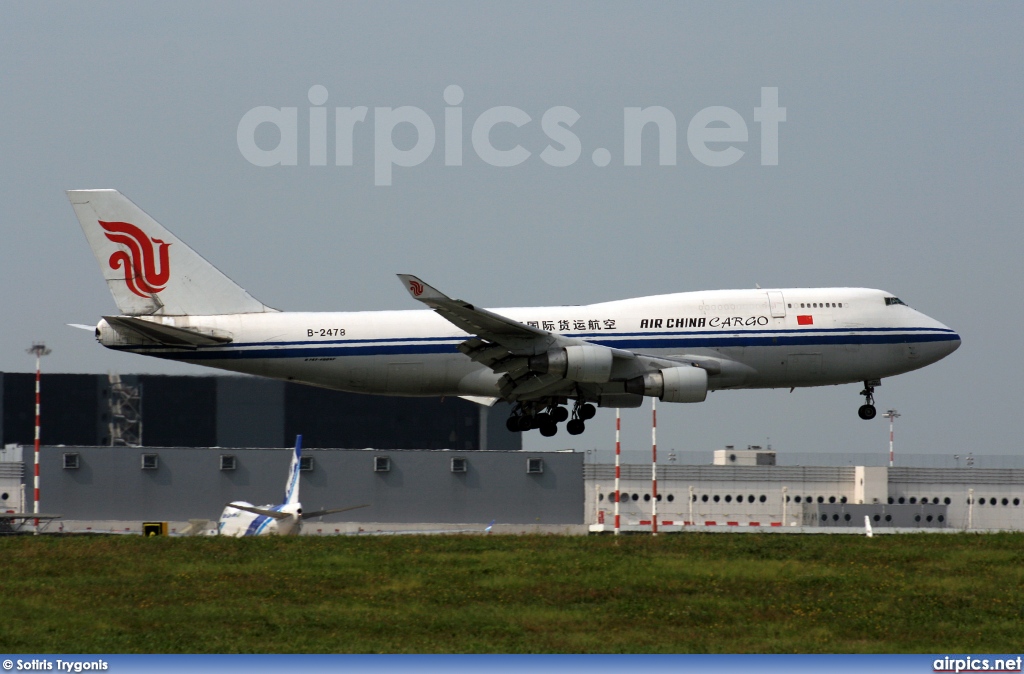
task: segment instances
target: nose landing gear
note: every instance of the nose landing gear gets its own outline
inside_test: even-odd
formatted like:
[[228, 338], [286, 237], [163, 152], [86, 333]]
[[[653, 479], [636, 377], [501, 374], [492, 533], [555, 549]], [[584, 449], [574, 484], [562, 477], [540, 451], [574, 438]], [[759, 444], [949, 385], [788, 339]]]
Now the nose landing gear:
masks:
[[861, 419], [868, 420], [875, 418], [877, 412], [875, 407], [873, 394], [876, 386], [881, 384], [880, 380], [868, 380], [864, 382], [865, 388], [860, 393], [865, 399], [865, 404], [858, 409], [858, 414]]

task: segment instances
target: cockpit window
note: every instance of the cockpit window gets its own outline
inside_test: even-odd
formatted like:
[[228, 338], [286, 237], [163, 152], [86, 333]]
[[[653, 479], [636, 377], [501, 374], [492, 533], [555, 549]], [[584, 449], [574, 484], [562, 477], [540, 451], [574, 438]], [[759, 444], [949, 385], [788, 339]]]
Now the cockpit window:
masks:
[[884, 297], [886, 306], [894, 305], [898, 305], [909, 306], [898, 298], [894, 297]]

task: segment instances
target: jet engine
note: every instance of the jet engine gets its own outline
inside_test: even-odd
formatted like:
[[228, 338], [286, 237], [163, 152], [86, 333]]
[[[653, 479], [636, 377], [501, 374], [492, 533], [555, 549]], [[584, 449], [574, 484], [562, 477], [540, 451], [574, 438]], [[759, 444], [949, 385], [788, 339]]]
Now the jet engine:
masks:
[[531, 371], [543, 374], [548, 373], [560, 375], [572, 381], [587, 383], [601, 383], [608, 382], [611, 375], [613, 356], [611, 350], [601, 346], [586, 344], [556, 349], [529, 358], [528, 366]]
[[703, 368], [688, 366], [667, 368], [627, 380], [625, 384], [625, 392], [642, 395], [658, 397], [661, 401], [682, 403], [703, 402], [706, 398], [708, 388], [707, 373]]

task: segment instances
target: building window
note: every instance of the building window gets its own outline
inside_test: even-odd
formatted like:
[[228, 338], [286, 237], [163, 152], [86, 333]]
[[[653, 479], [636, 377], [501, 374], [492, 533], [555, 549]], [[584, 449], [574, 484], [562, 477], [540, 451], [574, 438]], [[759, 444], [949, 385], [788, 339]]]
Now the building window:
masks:
[[467, 459], [463, 458], [452, 458], [451, 461], [450, 468], [452, 473], [466, 473], [468, 469], [468, 463]]
[[312, 456], [302, 456], [300, 459], [300, 471], [310, 472], [314, 470], [314, 462]]
[[374, 472], [389, 472], [391, 468], [391, 461], [390, 457], [382, 456], [374, 456]]
[[527, 463], [527, 474], [543, 474], [543, 459], [539, 458], [528, 458]]
[[80, 464], [79, 463], [79, 453], [63, 453], [63, 469], [78, 469]]
[[158, 454], [141, 454], [141, 470], [154, 470], [158, 469]]
[[236, 457], [233, 455], [220, 455], [220, 471], [232, 471], [236, 469]]

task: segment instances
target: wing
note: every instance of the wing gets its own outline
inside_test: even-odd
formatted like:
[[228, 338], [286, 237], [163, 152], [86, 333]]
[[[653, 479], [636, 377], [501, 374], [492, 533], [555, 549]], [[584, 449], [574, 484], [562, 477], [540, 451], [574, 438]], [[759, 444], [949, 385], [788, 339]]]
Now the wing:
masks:
[[459, 350], [473, 360], [503, 375], [498, 387], [502, 398], [509, 401], [548, 395], [566, 395], [571, 389], [564, 377], [531, 369], [529, 360], [555, 349], [583, 344], [582, 340], [570, 338], [533, 327], [461, 300], [452, 299], [415, 276], [399, 273], [400, 279], [414, 299], [424, 303], [454, 325], [473, 336], [458, 346]]
[[666, 370], [694, 367], [703, 370], [704, 390], [699, 396], [701, 400], [706, 392], [706, 376], [720, 366], [716, 359], [676, 357], [669, 358], [650, 356], [596, 344], [536, 328], [461, 300], [452, 299], [415, 276], [399, 274], [400, 279], [414, 299], [424, 303], [471, 337], [458, 346], [459, 350], [473, 360], [503, 375], [498, 386], [501, 397], [508, 401], [528, 400], [554, 396], [577, 397], [599, 400], [613, 396], [617, 406], [634, 406], [659, 385], [642, 382], [645, 376]]
[[281, 512], [253, 506], [248, 506], [237, 503], [228, 503], [227, 506], [235, 509], [249, 512], [258, 515], [269, 517], [278, 520], [285, 519], [291, 516], [289, 513]]
[[367, 507], [371, 504], [364, 504], [335, 509], [330, 509], [308, 512], [303, 512], [300, 519], [305, 519], [343, 512]]

